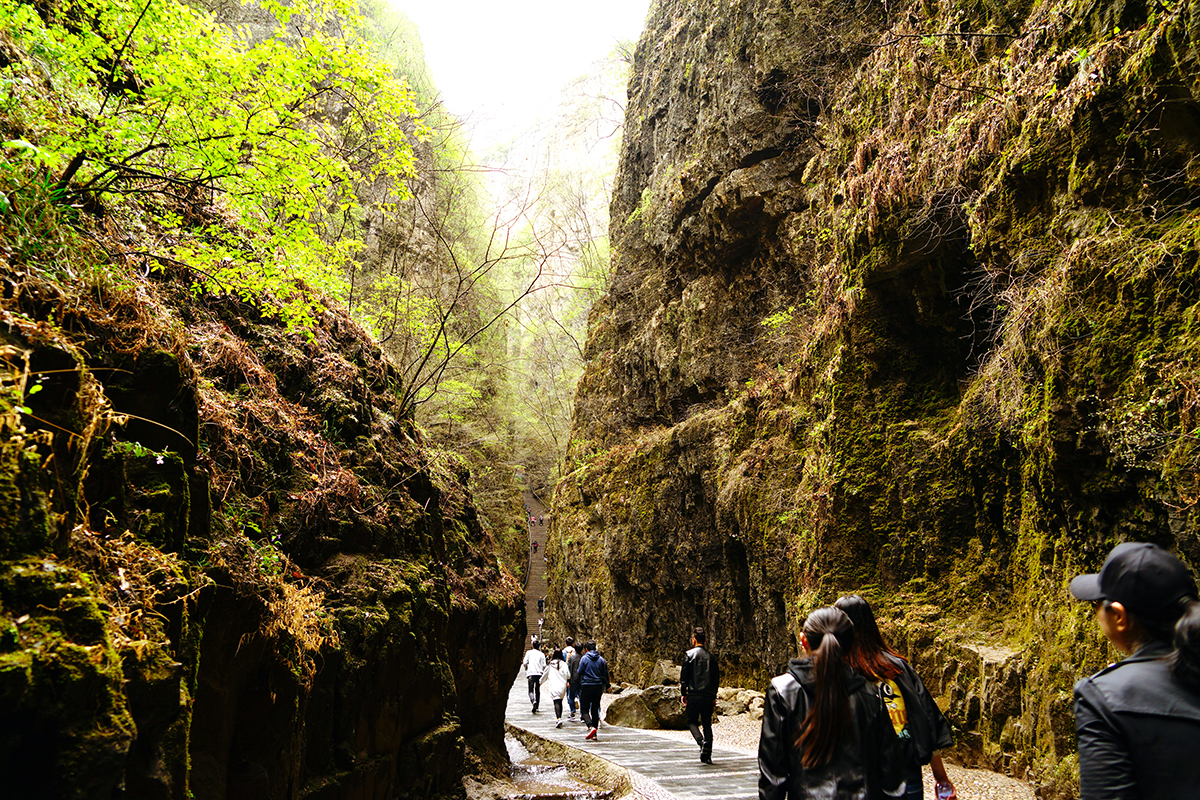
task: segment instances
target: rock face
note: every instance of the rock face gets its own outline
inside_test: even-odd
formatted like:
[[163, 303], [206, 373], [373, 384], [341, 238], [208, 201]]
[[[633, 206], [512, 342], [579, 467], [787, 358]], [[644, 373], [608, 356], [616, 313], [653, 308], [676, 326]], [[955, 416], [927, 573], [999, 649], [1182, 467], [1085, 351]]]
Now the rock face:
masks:
[[191, 299], [186, 280], [130, 278], [93, 296], [8, 270], [0, 272], [0, 691], [0, 756], [6, 795], [54, 798], [404, 798], [438, 797], [460, 793], [465, 738], [476, 737], [501, 748], [506, 691], [519, 664], [524, 627], [520, 582], [497, 563], [499, 544], [482, 525], [470, 496], [467, 471], [448, 454], [435, 452], [408, 422], [390, 416], [390, 366], [357, 326], [331, 310], [311, 336], [290, 332], [228, 298]]
[[1097, 567], [1110, 545], [1127, 538], [1155, 541], [1200, 560], [1197, 535], [1196, 336], [1200, 119], [1196, 5], [1025, 3], [991, 6], [956, 2], [888, 4], [742, 0], [717, 5], [659, 0], [636, 50], [611, 227], [614, 270], [610, 291], [593, 312], [565, 479], [558, 485], [549, 554], [555, 622], [601, 640], [616, 675], [645, 676], [660, 658], [679, 659], [692, 624], [706, 625], [729, 682], [761, 688], [796, 651], [796, 632], [808, 610], [854, 590], [878, 606], [894, 642], [921, 665], [929, 687], [947, 703], [965, 758], [1035, 778], [1050, 797], [1073, 793], [1070, 684], [1115, 657], [1083, 609], [1066, 600], [1066, 579]]

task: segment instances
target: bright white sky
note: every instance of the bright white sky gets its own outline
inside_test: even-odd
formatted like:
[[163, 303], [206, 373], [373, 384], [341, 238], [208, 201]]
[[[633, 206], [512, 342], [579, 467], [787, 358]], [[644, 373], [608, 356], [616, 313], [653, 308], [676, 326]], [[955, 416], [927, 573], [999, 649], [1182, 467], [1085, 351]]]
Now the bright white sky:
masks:
[[391, 0], [394, 4], [419, 26], [427, 63], [449, 110], [477, 128], [473, 141], [477, 148], [491, 144], [504, 132], [523, 129], [536, 120], [538, 113], [556, 103], [560, 87], [588, 71], [589, 65], [605, 56], [622, 40], [636, 43], [645, 22], [650, 0], [419, 0]]

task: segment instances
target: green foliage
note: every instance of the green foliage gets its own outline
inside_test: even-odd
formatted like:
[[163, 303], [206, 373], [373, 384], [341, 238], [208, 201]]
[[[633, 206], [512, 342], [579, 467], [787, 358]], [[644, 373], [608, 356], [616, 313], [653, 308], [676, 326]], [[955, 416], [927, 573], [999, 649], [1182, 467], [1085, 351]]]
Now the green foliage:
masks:
[[784, 310], [779, 311], [764, 318], [760, 324], [774, 332], [789, 325], [792, 322], [795, 310], [795, 306], [793, 305]]
[[230, 294], [278, 311], [291, 325], [309, 323], [311, 302], [307, 288], [336, 293], [341, 290], [344, 264], [361, 245], [352, 222], [363, 212], [355, 188], [380, 180], [390, 183], [391, 195], [372, 203], [384, 214], [408, 194], [402, 181], [414, 175], [412, 136], [423, 137], [410, 87], [370, 54], [353, 6], [340, 0], [264, 4], [278, 26], [267, 35], [220, 25], [208, 13], [171, 0], [69, 0], [41, 17], [35, 7], [15, 0], [0, 0], [0, 30], [28, 55], [0, 70], [0, 81], [9, 89], [0, 106], [37, 143], [9, 142], [32, 151], [47, 165], [62, 164], [52, 187], [58, 198], [136, 195], [158, 210], [161, 224], [172, 227], [223, 208], [231, 218], [203, 227], [155, 255], [181, 261], [196, 272], [200, 290]]

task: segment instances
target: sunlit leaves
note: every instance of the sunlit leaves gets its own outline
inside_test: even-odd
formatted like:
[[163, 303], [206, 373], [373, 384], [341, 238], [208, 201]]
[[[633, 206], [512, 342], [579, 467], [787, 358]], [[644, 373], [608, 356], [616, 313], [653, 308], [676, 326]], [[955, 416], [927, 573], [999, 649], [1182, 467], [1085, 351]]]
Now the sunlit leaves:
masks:
[[[263, 4], [278, 24], [269, 34], [222, 26], [205, 12], [172, 0], [63, 0], [45, 20], [27, 4], [0, 0], [0, 27], [31, 59], [0, 71], [0, 80], [9, 81], [41, 148], [64, 164], [59, 188], [67, 193], [156, 197], [198, 208], [221, 208], [236, 223], [219, 236], [198, 230], [167, 254], [194, 267], [205, 290], [226, 292], [279, 311], [292, 323], [306, 323], [303, 287], [338, 293], [344, 264], [360, 248], [357, 226], [346, 223], [363, 214], [355, 187], [383, 179], [393, 184], [387, 200], [375, 203], [383, 213], [408, 194], [403, 183], [416, 172], [411, 141], [424, 135], [408, 85], [368, 53], [352, 4], [335, 0], [298, 0]], [[53, 92], [48, 95], [26, 74], [31, 66], [44, 65]]]

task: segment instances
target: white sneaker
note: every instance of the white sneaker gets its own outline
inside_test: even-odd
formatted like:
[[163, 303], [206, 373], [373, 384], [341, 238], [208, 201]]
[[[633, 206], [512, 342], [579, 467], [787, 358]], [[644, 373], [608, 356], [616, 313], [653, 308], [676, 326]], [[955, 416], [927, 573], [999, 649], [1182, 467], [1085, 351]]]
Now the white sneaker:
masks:
[[561, 719], [559, 719], [556, 723], [555, 727], [557, 728], [561, 728], [563, 724]]

